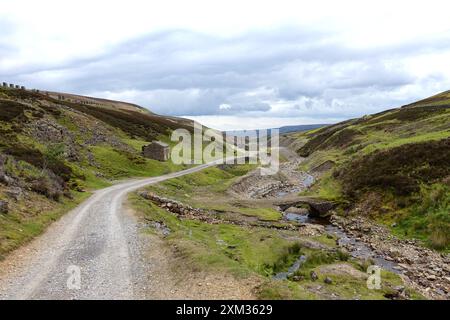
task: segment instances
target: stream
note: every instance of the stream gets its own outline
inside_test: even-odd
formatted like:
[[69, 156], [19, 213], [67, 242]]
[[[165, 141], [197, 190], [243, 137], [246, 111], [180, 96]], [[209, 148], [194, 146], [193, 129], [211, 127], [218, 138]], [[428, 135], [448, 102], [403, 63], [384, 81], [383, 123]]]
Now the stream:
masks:
[[[307, 214], [300, 214], [286, 211], [283, 216], [285, 220], [301, 223], [316, 224], [324, 226], [327, 233], [333, 235], [338, 239], [337, 243], [340, 247], [344, 247], [349, 250], [349, 254], [354, 258], [361, 259], [372, 259], [376, 265], [386, 270], [399, 274], [401, 273], [396, 263], [387, 260], [380, 256], [364, 243], [355, 239], [340, 228], [333, 225], [326, 219], [312, 217]], [[281, 280], [286, 279], [291, 275], [296, 272], [307, 259], [305, 256], [300, 256], [288, 270], [287, 272], [280, 272], [272, 278]]]
[[[289, 212], [288, 208], [283, 214], [284, 220], [300, 223], [309, 224], [315, 224], [322, 225], [325, 229], [326, 233], [330, 234], [337, 238], [337, 242], [338, 246], [346, 249], [352, 258], [367, 260], [365, 259], [370, 259], [378, 266], [386, 270], [399, 274], [401, 273], [399, 266], [395, 263], [387, 260], [385, 258], [378, 254], [363, 242], [356, 239], [351, 235], [347, 233], [342, 229], [332, 224], [327, 219], [314, 217], [308, 214], [304, 214], [293, 212]], [[297, 186], [296, 186], [287, 190], [281, 190], [275, 194], [275, 197], [282, 198], [290, 194], [297, 193], [304, 188], [308, 189], [313, 185], [316, 179], [310, 174], [306, 172], [299, 174], [296, 170], [290, 177], [298, 180]], [[300, 256], [286, 272], [281, 272], [274, 275], [274, 279], [285, 279], [295, 273], [308, 258], [304, 256]]]
[[287, 272], [280, 272], [273, 276], [273, 278], [278, 280], [282, 280], [286, 279], [297, 271], [306, 260], [308, 258], [307, 257], [303, 255], [301, 256], [300, 256], [288, 270]]
[[293, 193], [297, 193], [301, 191], [302, 189], [306, 189], [312, 186], [315, 181], [315, 178], [311, 175], [307, 173], [304, 173], [302, 177], [301, 182], [302, 186], [299, 186], [293, 187], [288, 190], [279, 191], [275, 193], [275, 197], [280, 198]]

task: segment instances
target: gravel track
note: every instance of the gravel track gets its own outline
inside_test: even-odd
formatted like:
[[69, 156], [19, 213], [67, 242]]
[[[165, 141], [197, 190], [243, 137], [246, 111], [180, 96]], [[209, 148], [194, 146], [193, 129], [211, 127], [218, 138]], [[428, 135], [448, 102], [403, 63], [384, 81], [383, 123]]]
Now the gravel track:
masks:
[[[147, 185], [199, 171], [216, 164], [210, 163], [178, 172], [162, 176], [124, 182], [95, 192], [90, 198], [49, 227], [46, 232], [25, 246], [15, 251], [0, 263], [0, 299], [138, 299], [145, 298], [144, 293], [147, 285], [148, 287], [145, 263], [142, 256], [142, 242], [140, 238], [137, 221], [130, 215], [126, 213], [122, 205], [127, 194]], [[80, 278], [77, 277], [77, 267], [80, 271]], [[69, 272], [75, 269], [75, 274]]]

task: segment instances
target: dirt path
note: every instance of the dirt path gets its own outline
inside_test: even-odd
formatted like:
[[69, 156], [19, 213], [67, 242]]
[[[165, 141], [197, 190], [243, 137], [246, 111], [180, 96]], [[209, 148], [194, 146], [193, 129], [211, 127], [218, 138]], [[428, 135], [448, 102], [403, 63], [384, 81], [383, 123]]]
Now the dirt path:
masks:
[[125, 213], [122, 204], [126, 194], [147, 185], [202, 170], [216, 164], [210, 163], [163, 176], [125, 182], [98, 191], [86, 201], [50, 226], [44, 234], [25, 246], [17, 250], [0, 263], [0, 299], [134, 299], [145, 298], [148, 282], [144, 280], [146, 267], [142, 255], [142, 245], [136, 221], [131, 215]]

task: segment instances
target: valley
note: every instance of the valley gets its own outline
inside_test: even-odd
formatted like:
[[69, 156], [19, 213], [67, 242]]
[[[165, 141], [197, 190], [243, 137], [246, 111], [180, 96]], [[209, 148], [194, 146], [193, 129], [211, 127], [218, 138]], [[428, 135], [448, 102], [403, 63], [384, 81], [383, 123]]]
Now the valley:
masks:
[[[448, 289], [448, 258], [423, 247], [416, 241], [401, 240], [392, 235], [385, 227], [366, 219], [342, 216], [333, 210], [325, 217], [311, 215], [311, 208], [307, 204], [310, 198], [298, 197], [298, 193], [308, 189], [300, 179], [295, 190], [289, 183], [288, 190], [280, 191], [276, 181], [287, 181], [282, 177], [291, 174], [288, 160], [281, 167], [279, 177], [257, 177], [258, 169], [249, 169], [244, 175], [231, 178], [233, 182], [225, 189], [228, 183], [217, 183], [217, 190], [211, 190], [211, 179], [220, 173], [219, 168], [155, 185], [133, 197], [140, 211], [144, 211], [152, 230], [183, 256], [182, 269], [191, 264], [192, 270], [213, 270], [218, 273], [228, 272], [237, 277], [259, 277], [253, 289], [255, 296], [261, 298], [300, 299], [369, 299], [382, 298], [407, 299], [423, 297], [445, 300]], [[383, 267], [384, 289], [373, 292], [365, 287], [367, 276], [365, 268], [372, 264]], [[267, 184], [278, 192], [267, 193], [262, 197], [253, 191], [257, 189], [267, 190]], [[277, 209], [278, 215], [261, 215], [266, 210], [272, 210]], [[300, 206], [281, 209], [284, 204], [290, 205], [301, 200]], [[186, 221], [182, 225], [172, 220], [174, 216]], [[298, 159], [291, 157], [291, 161], [297, 164]], [[259, 207], [258, 212], [251, 212], [254, 207]], [[251, 235], [250, 243], [244, 240]], [[259, 248], [257, 242], [266, 244]], [[201, 181], [208, 179], [204, 186]], [[306, 179], [308, 175], [298, 175]], [[255, 256], [258, 251], [261, 256]]]
[[[169, 134], [179, 127], [192, 132], [193, 122], [185, 119], [160, 116], [130, 104], [57, 93], [48, 94], [0, 88], [0, 299], [366, 299], [448, 299], [450, 294], [449, 246], [450, 242], [450, 166], [450, 93], [446, 92], [407, 106], [303, 132], [287, 132], [280, 136], [280, 155], [280, 170], [274, 175], [262, 175], [259, 164], [222, 164], [182, 165], [143, 158], [140, 148], [155, 139], [174, 146]], [[81, 272], [81, 287], [74, 290], [67, 286], [68, 270], [73, 265]], [[372, 266], [379, 266], [380, 286], [374, 289], [367, 284]]]

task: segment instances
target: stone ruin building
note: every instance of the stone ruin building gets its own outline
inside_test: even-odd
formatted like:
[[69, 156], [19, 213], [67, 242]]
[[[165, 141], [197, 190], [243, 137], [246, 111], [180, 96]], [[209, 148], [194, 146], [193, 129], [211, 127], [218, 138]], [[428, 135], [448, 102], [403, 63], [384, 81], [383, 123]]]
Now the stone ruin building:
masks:
[[159, 141], [154, 141], [148, 145], [142, 147], [142, 154], [144, 157], [160, 161], [167, 161], [169, 158], [169, 153], [170, 149], [169, 145], [163, 142]]

